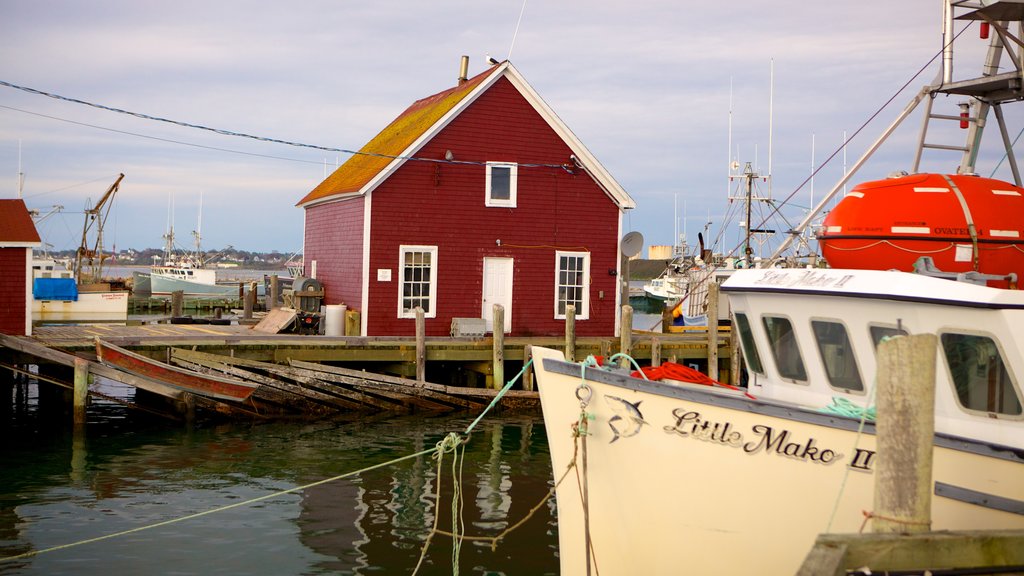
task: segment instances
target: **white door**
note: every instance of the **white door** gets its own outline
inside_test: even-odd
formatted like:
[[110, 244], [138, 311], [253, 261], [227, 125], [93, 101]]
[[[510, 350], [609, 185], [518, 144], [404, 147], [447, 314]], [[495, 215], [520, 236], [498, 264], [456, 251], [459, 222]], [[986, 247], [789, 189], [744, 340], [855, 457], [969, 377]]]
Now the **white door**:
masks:
[[487, 332], [493, 332], [493, 304], [501, 304], [504, 309], [504, 333], [510, 333], [512, 322], [513, 262], [513, 258], [496, 258], [484, 257], [483, 262], [483, 289], [481, 318], [485, 319]]

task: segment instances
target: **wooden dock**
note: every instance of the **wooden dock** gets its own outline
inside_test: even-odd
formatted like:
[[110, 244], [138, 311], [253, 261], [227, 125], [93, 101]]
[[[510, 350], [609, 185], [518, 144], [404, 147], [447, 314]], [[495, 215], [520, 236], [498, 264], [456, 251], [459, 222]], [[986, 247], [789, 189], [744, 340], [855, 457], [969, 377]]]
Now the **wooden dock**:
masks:
[[[38, 326], [31, 338], [0, 336], [0, 365], [22, 371], [30, 365], [46, 366], [57, 382], [64, 382], [69, 389], [82, 377], [76, 371], [116, 380], [163, 399], [173, 413], [186, 414], [197, 408], [228, 415], [259, 418], [287, 416], [320, 416], [342, 411], [400, 411], [481, 410], [493, 400], [498, 390], [525, 366], [532, 345], [569, 350], [577, 360], [593, 355], [607, 358], [623, 349], [641, 364], [672, 360], [707, 367], [708, 333], [665, 334], [636, 331], [625, 338], [498, 337], [407, 337], [320, 336], [260, 333], [250, 325], [176, 324]], [[97, 363], [94, 346], [97, 338], [156, 360], [192, 370], [258, 382], [260, 386], [246, 403], [231, 403], [200, 397]], [[501, 401], [503, 408], [539, 407], [531, 373], [526, 370]], [[715, 358], [730, 358], [728, 333], [719, 337]], [[727, 382], [728, 366], [719, 371]]]

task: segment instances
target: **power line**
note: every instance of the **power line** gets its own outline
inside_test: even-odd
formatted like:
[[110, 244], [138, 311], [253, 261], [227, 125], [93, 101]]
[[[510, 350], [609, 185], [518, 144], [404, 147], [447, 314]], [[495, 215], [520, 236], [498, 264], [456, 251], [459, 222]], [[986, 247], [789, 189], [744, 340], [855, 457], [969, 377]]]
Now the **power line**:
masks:
[[303, 163], [320, 164], [320, 161], [298, 159], [229, 149], [198, 144], [153, 136], [86, 123], [59, 117], [26, 110], [0, 104], [0, 108], [6, 109], [45, 118], [77, 125], [121, 134], [181, 145], [217, 151], [252, 156]]
[[[393, 160], [398, 159], [453, 164], [480, 165], [486, 165], [485, 161], [452, 160], [382, 154], [291, 141], [254, 135], [185, 122], [131, 111], [64, 96], [0, 80], [0, 86], [5, 86], [32, 94], [43, 96], [58, 100], [69, 102], [152, 121], [162, 122], [184, 127], [207, 131], [218, 134], [296, 147], [343, 153], [353, 155], [362, 155], [383, 158]], [[568, 169], [566, 164], [520, 163], [519, 167], [540, 167], [545, 168]]]

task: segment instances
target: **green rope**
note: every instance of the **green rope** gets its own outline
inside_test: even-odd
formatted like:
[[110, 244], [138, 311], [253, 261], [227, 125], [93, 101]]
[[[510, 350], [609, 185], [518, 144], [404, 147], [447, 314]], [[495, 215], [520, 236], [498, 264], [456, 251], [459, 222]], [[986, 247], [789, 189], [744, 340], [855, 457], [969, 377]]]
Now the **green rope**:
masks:
[[341, 479], [388, 466], [403, 461], [419, 457], [437, 451], [436, 447], [378, 464], [311, 483], [224, 506], [185, 516], [102, 536], [92, 538], [8, 557], [0, 558], [0, 562], [33, 557], [41, 554], [101, 541], [204, 516], [255, 503], [279, 496], [304, 490]]
[[469, 425], [465, 431], [465, 434], [470, 434], [473, 429], [490, 410], [495, 407], [508, 390], [512, 387], [533, 363], [532, 357], [528, 362], [526, 362], [518, 374], [505, 384], [505, 386], [496, 394], [494, 399], [491, 402], [475, 420]]
[[[101, 536], [6, 557], [0, 558], [0, 562], [10, 561], [32, 557], [42, 554], [105, 540], [164, 526], [247, 505], [283, 495], [300, 491], [433, 453], [439, 464], [438, 477], [440, 482], [440, 466], [444, 452], [452, 452], [457, 454], [452, 463], [455, 491], [452, 504], [454, 541], [453, 548], [453, 566], [454, 574], [458, 574], [458, 560], [463, 539], [464, 523], [462, 517], [462, 495], [460, 487], [465, 440], [454, 431], [433, 448], [421, 451], [378, 464], [314, 482], [228, 505], [152, 524]], [[495, 407], [505, 394], [532, 364], [532, 358], [516, 376], [505, 385], [486, 408], [466, 429], [464, 433], [468, 436], [484, 416]], [[436, 526], [425, 542], [420, 560], [421, 564], [432, 535], [436, 530]], [[463, 446], [462, 454], [457, 453], [459, 445]], [[437, 495], [440, 499], [440, 488]]]
[[629, 355], [625, 353], [616, 353], [609, 359], [609, 363], [614, 364], [615, 361], [620, 358], [626, 358], [636, 371], [640, 373], [640, 374], [644, 380], [648, 380], [648, 378], [641, 369], [639, 365], [634, 358]]
[[831, 403], [819, 410], [824, 413], [833, 414], [854, 418], [865, 418], [868, 420], [873, 421], [877, 419], [877, 412], [875, 406], [863, 407], [844, 397], [832, 397]]
[[[877, 384], [877, 379], [871, 389], [868, 398], [868, 408], [863, 408], [852, 403], [844, 398], [833, 398], [833, 404], [837, 406], [843, 406], [847, 403], [853, 407], [850, 414], [843, 414], [859, 418], [859, 422], [852, 449], [856, 451], [863, 433], [864, 426], [867, 420], [875, 420], [876, 413], [876, 409], [873, 405]], [[831, 528], [835, 519], [849, 476], [851, 470], [851, 466], [846, 466], [844, 471], [843, 478], [838, 491], [828, 523], [825, 530], [825, 534], [831, 532]], [[860, 412], [857, 416], [852, 414], [853, 409]], [[845, 402], [839, 402], [840, 399]]]

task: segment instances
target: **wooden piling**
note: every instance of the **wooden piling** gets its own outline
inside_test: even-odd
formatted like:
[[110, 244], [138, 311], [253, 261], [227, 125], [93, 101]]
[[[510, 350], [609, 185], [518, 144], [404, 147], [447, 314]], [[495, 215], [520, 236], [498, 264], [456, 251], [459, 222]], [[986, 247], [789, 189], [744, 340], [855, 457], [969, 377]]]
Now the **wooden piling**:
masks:
[[345, 315], [345, 326], [344, 335], [349, 336], [359, 336], [361, 331], [361, 323], [359, 310], [347, 309]]
[[712, 279], [708, 281], [707, 290], [707, 303], [706, 312], [708, 332], [707, 352], [708, 362], [707, 374], [711, 379], [719, 380], [718, 329], [719, 324], [718, 315], [719, 284]]
[[73, 418], [74, 424], [84, 424], [86, 421], [86, 409], [88, 401], [89, 361], [76, 356], [74, 360], [73, 393]]
[[243, 297], [243, 320], [251, 320], [253, 317], [253, 313], [255, 301], [255, 291], [249, 290]]
[[493, 386], [497, 390], [503, 387], [505, 383], [504, 372], [504, 309], [502, 305], [494, 303], [493, 310]]
[[[632, 330], [633, 308], [628, 304], [622, 306], [621, 312], [620, 335], [620, 352], [627, 355], [631, 354], [632, 350]], [[624, 357], [620, 361], [620, 365], [624, 368], [630, 368], [630, 361]]]
[[524, 344], [523, 357], [524, 371], [522, 377], [522, 382], [523, 390], [530, 391], [534, 391], [534, 371], [532, 365], [529, 364], [532, 359], [532, 345], [528, 344]]
[[651, 366], [654, 367], [660, 366], [661, 362], [661, 342], [659, 338], [654, 336], [651, 341]]
[[741, 360], [739, 336], [736, 327], [735, 319], [733, 319], [730, 325], [730, 364], [729, 381], [728, 383], [735, 386], [739, 386], [741, 382], [742, 358]]
[[425, 327], [425, 314], [423, 308], [418, 306], [415, 309], [415, 330], [416, 352], [416, 380], [419, 382], [425, 382], [426, 362]]
[[575, 312], [576, 314], [575, 306], [571, 304], [567, 304], [565, 308], [565, 336], [564, 353], [566, 361], [571, 362], [576, 362], [576, 351]]
[[930, 531], [930, 523], [935, 400], [935, 367], [937, 351], [937, 337], [933, 334], [920, 334], [892, 338], [879, 344], [876, 399], [878, 417], [876, 422], [877, 438], [873, 531], [879, 533], [909, 533]]
[[269, 294], [267, 297], [267, 302], [266, 307], [268, 311], [272, 310], [278, 307], [278, 305], [280, 294], [280, 287], [279, 278], [276, 274], [269, 277]]
[[180, 317], [183, 315], [184, 293], [182, 290], [178, 290], [171, 293], [171, 317]]
[[662, 320], [661, 325], [663, 333], [670, 333], [670, 327], [673, 323], [673, 319], [672, 312], [673, 308], [666, 303], [662, 310]]

